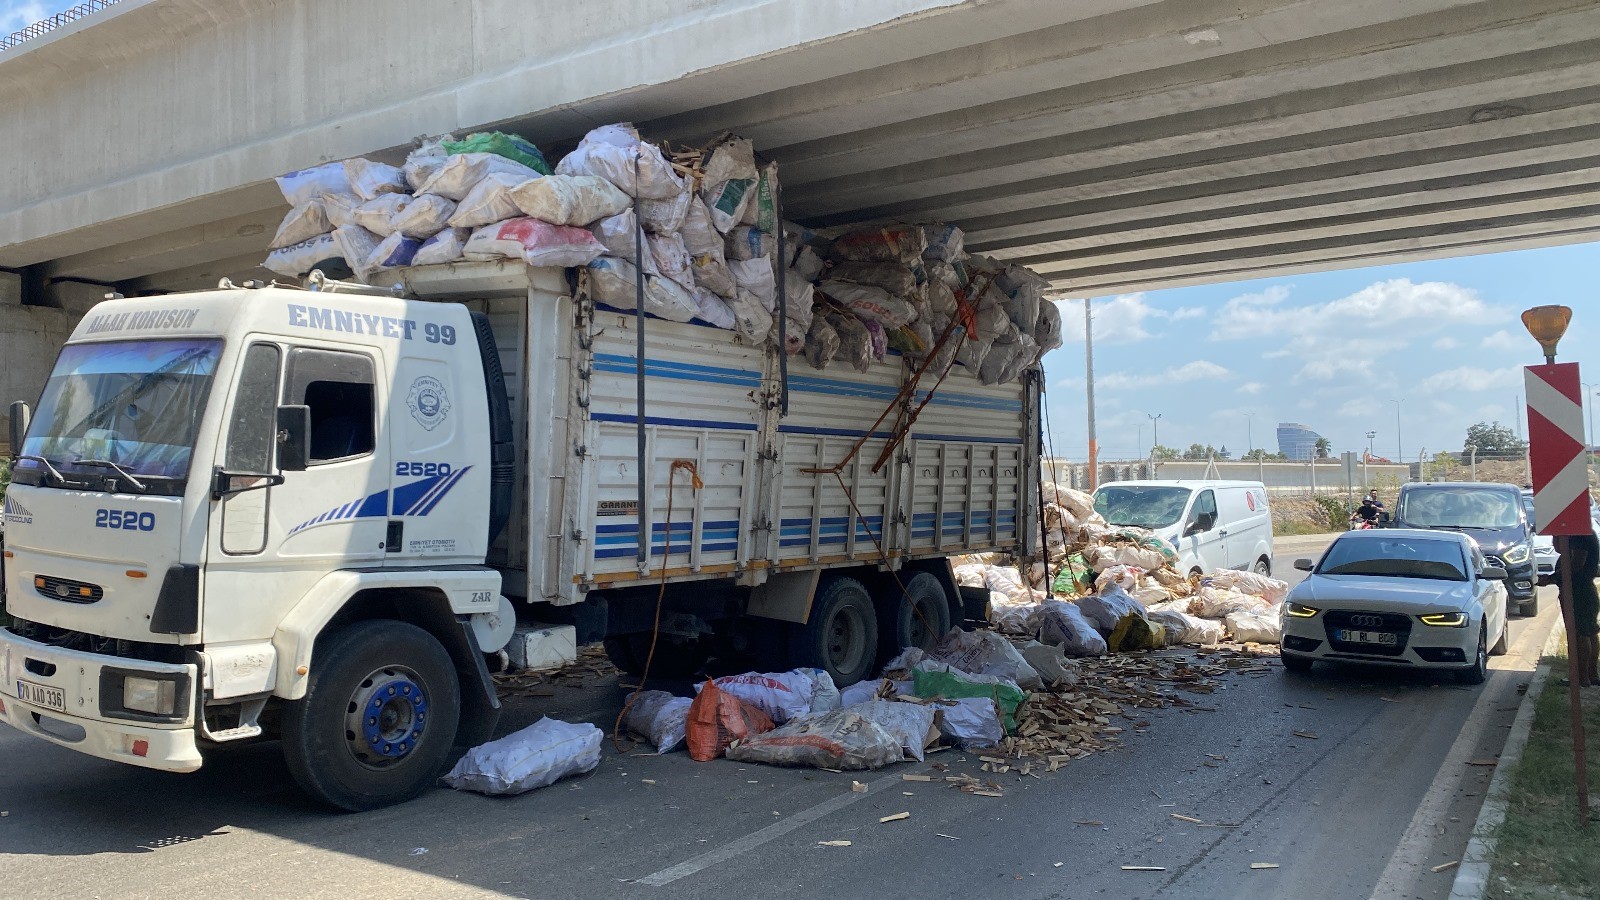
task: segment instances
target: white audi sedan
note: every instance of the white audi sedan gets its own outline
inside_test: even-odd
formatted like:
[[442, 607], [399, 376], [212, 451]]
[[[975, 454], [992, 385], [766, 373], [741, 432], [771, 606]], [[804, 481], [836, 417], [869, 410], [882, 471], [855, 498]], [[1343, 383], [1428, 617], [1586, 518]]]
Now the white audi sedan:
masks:
[[1500, 567], [1488, 565], [1476, 542], [1465, 534], [1437, 530], [1380, 529], [1346, 532], [1336, 539], [1319, 561], [1296, 559], [1294, 567], [1311, 573], [1282, 603], [1282, 663], [1289, 672], [1305, 672], [1317, 661], [1360, 663], [1396, 667], [1450, 669], [1465, 683], [1480, 684], [1486, 679], [1487, 656], [1502, 654], [1507, 650], [1507, 573]]

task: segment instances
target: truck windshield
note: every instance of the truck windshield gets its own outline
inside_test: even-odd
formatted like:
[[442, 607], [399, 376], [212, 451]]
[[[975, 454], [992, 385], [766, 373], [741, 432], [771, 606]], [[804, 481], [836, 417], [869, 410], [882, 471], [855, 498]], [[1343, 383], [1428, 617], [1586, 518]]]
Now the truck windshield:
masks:
[[65, 346], [47, 383], [20, 454], [45, 459], [68, 480], [64, 485], [38, 459], [20, 459], [16, 468], [19, 480], [39, 485], [82, 487], [103, 483], [108, 477], [120, 480], [119, 489], [132, 489], [124, 475], [129, 473], [158, 493], [181, 492], [222, 344], [217, 339], [176, 339], [77, 344]]
[[1506, 529], [1519, 525], [1519, 496], [1504, 490], [1489, 490], [1465, 486], [1461, 488], [1432, 488], [1408, 491], [1403, 494], [1398, 514], [1403, 524], [1410, 527], [1439, 528]]
[[1187, 487], [1148, 486], [1105, 486], [1095, 492], [1095, 510], [1109, 523], [1114, 525], [1159, 528], [1174, 524], [1182, 517], [1192, 491]]

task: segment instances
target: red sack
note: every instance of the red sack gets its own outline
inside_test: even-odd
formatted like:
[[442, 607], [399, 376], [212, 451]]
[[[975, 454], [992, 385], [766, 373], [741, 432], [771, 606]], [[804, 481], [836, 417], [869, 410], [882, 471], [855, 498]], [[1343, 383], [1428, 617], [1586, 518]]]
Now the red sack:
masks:
[[687, 725], [686, 740], [691, 758], [697, 761], [710, 761], [722, 756], [727, 747], [735, 740], [772, 730], [774, 726], [771, 720], [763, 711], [718, 688], [713, 680], [708, 680], [690, 706]]

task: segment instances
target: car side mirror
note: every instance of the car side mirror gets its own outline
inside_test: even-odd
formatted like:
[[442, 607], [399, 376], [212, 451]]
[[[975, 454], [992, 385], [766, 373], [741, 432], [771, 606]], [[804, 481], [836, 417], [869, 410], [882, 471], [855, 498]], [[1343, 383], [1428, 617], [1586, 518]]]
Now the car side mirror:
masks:
[[1312, 571], [1314, 567], [1314, 561], [1309, 558], [1299, 558], [1293, 561], [1293, 566], [1296, 570], [1308, 572]]
[[303, 471], [308, 467], [309, 455], [309, 437], [311, 429], [311, 417], [309, 405], [284, 405], [277, 408], [277, 452], [280, 472]]
[[1491, 580], [1502, 581], [1507, 580], [1509, 576], [1507, 570], [1498, 566], [1485, 566], [1480, 573], [1480, 577], [1484, 579]]
[[22, 452], [22, 445], [31, 420], [31, 410], [27, 401], [15, 401], [10, 404], [9, 411], [9, 440], [10, 452], [14, 456]]

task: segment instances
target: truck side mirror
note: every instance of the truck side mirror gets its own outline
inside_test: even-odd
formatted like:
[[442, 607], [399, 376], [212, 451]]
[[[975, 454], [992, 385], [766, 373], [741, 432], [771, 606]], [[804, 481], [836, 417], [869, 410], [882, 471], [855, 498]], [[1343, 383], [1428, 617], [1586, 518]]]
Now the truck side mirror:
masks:
[[309, 458], [309, 438], [311, 430], [311, 418], [310, 407], [306, 405], [285, 405], [277, 407], [277, 454], [279, 471], [306, 471]]
[[9, 441], [10, 451], [13, 456], [22, 453], [22, 445], [31, 420], [31, 412], [28, 402], [19, 400], [11, 403], [9, 409]]

